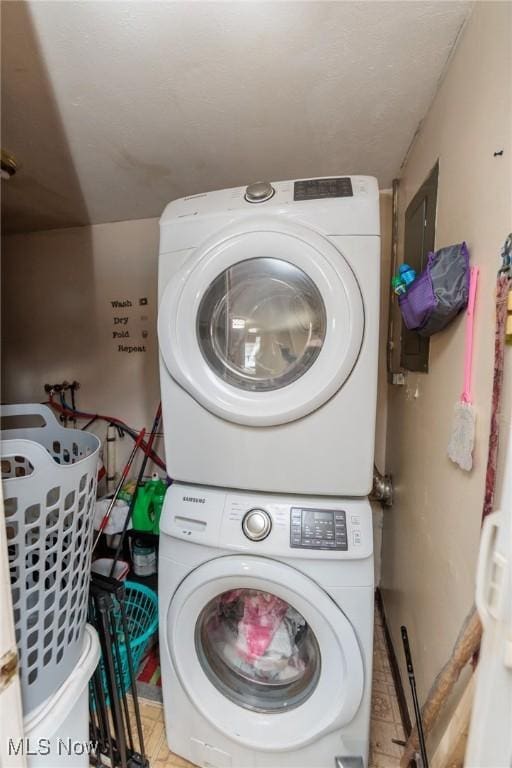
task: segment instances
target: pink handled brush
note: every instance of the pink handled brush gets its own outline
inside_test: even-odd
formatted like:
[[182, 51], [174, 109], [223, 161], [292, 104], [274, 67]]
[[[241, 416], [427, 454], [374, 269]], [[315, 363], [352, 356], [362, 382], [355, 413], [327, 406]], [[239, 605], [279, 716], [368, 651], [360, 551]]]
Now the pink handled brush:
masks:
[[463, 470], [468, 471], [472, 470], [476, 414], [473, 406], [471, 385], [472, 373], [474, 314], [479, 268], [475, 266], [470, 269], [469, 295], [466, 316], [466, 327], [464, 365], [464, 383], [461, 398], [455, 405], [454, 418], [451, 437], [448, 447], [448, 457]]

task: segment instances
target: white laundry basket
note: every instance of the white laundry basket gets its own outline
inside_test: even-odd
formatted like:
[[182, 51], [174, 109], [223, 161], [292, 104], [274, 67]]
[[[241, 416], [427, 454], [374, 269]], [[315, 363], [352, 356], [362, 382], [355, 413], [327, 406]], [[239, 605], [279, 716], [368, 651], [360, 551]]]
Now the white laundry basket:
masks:
[[83, 641], [81, 655], [72, 673], [62, 686], [54, 694], [35, 709], [24, 721], [24, 735], [31, 752], [36, 754], [27, 755], [27, 768], [86, 768], [89, 764], [89, 754], [91, 750], [89, 733], [88, 683], [98, 663], [100, 655], [100, 646], [96, 631], [90, 625], [86, 625]]
[[[20, 662], [23, 704], [25, 715], [55, 692], [69, 676], [80, 657], [86, 620], [98, 459], [100, 442], [96, 436], [79, 430], [62, 428], [49, 408], [38, 404], [3, 406], [1, 442], [3, 493], [16, 638]], [[39, 422], [39, 426], [26, 426], [30, 423]]]

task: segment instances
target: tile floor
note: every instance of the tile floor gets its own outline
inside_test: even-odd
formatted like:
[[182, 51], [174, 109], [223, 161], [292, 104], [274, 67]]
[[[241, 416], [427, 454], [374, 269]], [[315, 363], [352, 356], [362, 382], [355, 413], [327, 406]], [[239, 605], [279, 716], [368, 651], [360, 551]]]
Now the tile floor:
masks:
[[379, 613], [376, 609], [374, 636], [372, 698], [370, 738], [371, 743], [370, 752], [370, 768], [398, 768], [403, 749], [392, 740], [404, 740], [404, 733], [392, 675], [387, 652], [382, 621]]
[[[404, 736], [395, 691], [386, 649], [384, 635], [380, 615], [376, 611], [375, 620], [374, 647], [374, 666], [372, 700], [370, 768], [398, 768], [402, 749], [394, 743], [393, 739], [403, 740]], [[162, 704], [141, 699], [141, 712], [146, 751], [152, 768], [194, 768], [192, 764], [170, 752], [167, 745], [164, 728]]]

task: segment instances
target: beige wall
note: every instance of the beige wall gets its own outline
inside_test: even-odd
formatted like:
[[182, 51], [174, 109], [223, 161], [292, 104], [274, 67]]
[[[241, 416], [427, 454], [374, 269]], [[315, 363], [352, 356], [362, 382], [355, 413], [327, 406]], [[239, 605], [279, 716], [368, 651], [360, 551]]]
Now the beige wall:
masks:
[[[120, 418], [135, 428], [150, 427], [159, 398], [158, 351], [156, 331], [158, 241], [158, 219], [141, 220], [40, 232], [4, 237], [2, 252], [2, 402], [36, 402], [45, 400], [44, 384], [77, 379], [81, 386], [77, 396], [78, 408]], [[126, 455], [132, 444], [128, 437], [118, 443], [119, 461]], [[118, 344], [146, 347], [146, 352], [119, 352]], [[113, 309], [111, 301], [132, 301], [132, 307]], [[113, 338], [121, 330], [129, 330], [130, 338]], [[113, 322], [116, 317], [128, 317], [127, 324]], [[103, 438], [106, 427], [94, 427]], [[149, 300], [147, 305], [138, 305], [141, 298]], [[145, 339], [142, 334], [146, 329], [149, 336]], [[157, 448], [163, 454], [163, 442]]]
[[[394, 643], [402, 666], [403, 681], [407, 684], [400, 637], [400, 624], [408, 626], [421, 701], [449, 655], [452, 644], [473, 601], [475, 568], [479, 538], [487, 453], [493, 367], [494, 323], [494, 292], [500, 249], [512, 225], [511, 187], [510, 42], [512, 7], [511, 3], [477, 3], [439, 91], [402, 170], [400, 198], [401, 246], [405, 209], [437, 160], [440, 164], [436, 232], [436, 247], [467, 240], [473, 263], [481, 268], [475, 321], [474, 396], [477, 413], [477, 432], [473, 472], [465, 474], [448, 460], [446, 450], [451, 428], [453, 406], [461, 392], [464, 338], [464, 316], [431, 340], [430, 373], [408, 375], [406, 388], [390, 387], [387, 468], [395, 476], [396, 504], [384, 520], [382, 581], [385, 607]], [[494, 151], [503, 149], [503, 157], [493, 157]]]

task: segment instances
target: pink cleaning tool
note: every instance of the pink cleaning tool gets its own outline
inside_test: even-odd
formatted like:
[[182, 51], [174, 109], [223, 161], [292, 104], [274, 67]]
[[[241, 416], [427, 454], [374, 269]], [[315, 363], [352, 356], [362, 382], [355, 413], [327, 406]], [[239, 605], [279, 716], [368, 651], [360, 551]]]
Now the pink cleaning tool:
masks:
[[448, 457], [464, 471], [471, 471], [473, 463], [473, 452], [475, 436], [475, 423], [476, 417], [472, 397], [472, 367], [474, 323], [474, 315], [479, 268], [475, 266], [470, 269], [469, 295], [466, 316], [465, 346], [464, 363], [464, 380], [463, 389], [460, 401], [455, 406], [454, 418], [451, 437], [448, 447]]

